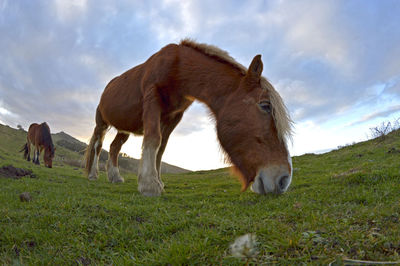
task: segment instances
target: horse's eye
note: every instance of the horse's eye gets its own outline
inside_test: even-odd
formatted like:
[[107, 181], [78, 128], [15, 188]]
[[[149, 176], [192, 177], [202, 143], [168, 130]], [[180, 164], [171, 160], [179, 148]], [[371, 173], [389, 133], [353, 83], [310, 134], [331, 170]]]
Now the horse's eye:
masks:
[[263, 101], [259, 103], [259, 106], [262, 111], [269, 113], [271, 112], [271, 105], [269, 101]]

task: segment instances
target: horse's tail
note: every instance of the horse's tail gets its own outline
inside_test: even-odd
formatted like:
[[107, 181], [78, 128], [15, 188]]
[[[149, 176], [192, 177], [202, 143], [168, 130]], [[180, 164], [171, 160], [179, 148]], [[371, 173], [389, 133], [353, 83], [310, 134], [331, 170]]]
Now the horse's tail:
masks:
[[105, 131], [107, 130], [108, 126], [104, 121], [98, 108], [97, 107], [96, 114], [96, 126], [87, 148], [84, 156], [85, 164], [85, 170], [86, 174], [90, 179], [94, 179], [95, 177], [88, 176], [92, 173], [92, 168], [97, 166], [97, 164], [93, 166], [93, 163], [96, 159], [96, 163], [101, 151], [103, 139], [104, 139]]
[[85, 163], [85, 172], [87, 176], [89, 175], [93, 162], [95, 155], [95, 147], [94, 147], [96, 140], [95, 133], [93, 133], [88, 146], [85, 153], [84, 157]]
[[22, 148], [19, 152], [25, 151], [24, 152], [24, 159], [27, 159], [28, 153], [28, 143], [25, 143], [22, 147]]

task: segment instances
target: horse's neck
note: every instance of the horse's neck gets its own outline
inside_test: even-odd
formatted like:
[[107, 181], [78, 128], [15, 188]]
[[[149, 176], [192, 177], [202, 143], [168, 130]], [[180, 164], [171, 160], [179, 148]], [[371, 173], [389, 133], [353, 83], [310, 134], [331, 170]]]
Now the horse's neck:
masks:
[[195, 65], [191, 65], [189, 69], [183, 71], [184, 79], [183, 88], [186, 95], [204, 103], [208, 106], [215, 115], [217, 114], [224, 104], [229, 95], [231, 95], [238, 87], [242, 76], [239, 71], [232, 69], [232, 67], [226, 64], [217, 61], [213, 59], [209, 60], [205, 60], [200, 63]]

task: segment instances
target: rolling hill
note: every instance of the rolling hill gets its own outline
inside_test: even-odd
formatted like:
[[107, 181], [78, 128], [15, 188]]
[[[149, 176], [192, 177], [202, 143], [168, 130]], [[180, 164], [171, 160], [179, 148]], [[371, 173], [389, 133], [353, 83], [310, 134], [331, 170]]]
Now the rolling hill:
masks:
[[[58, 133], [52, 134], [52, 139], [56, 149], [55, 157], [54, 161], [55, 165], [59, 164], [60, 165], [65, 164], [77, 167], [83, 167], [83, 156], [87, 146], [87, 144], [78, 140], [64, 132], [60, 132]], [[16, 129], [0, 124], [0, 151], [2, 150], [6, 153], [12, 153], [20, 150], [22, 145], [26, 142], [27, 131], [20, 129]], [[138, 172], [139, 160], [129, 157], [120, 155], [119, 156], [119, 165], [121, 172], [131, 172], [136, 173]], [[187, 173], [191, 171], [178, 167], [163, 162], [161, 168], [162, 173], [171, 173], [175, 174], [180, 173]], [[103, 149], [99, 161], [99, 167], [101, 170], [105, 170], [105, 164], [108, 159], [108, 152]], [[41, 162], [44, 159], [40, 158]]]

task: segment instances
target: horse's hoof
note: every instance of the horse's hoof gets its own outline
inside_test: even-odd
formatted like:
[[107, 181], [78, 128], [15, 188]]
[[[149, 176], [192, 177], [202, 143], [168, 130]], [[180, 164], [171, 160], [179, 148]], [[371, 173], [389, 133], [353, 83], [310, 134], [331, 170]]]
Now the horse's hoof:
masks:
[[140, 193], [143, 194], [141, 195], [148, 197], [156, 197], [161, 196], [161, 191], [144, 191]]
[[108, 176], [109, 182], [114, 183], [124, 183], [124, 178], [119, 175], [118, 170], [117, 172], [109, 171], [108, 172]]
[[111, 161], [109, 160], [108, 159], [106, 170], [107, 168], [107, 174], [108, 178], [111, 183], [124, 183], [124, 178], [120, 175], [118, 167], [112, 165]]
[[163, 191], [164, 191], [160, 183], [158, 182], [150, 183], [150, 182], [143, 184], [142, 184], [139, 182], [138, 190], [142, 195], [150, 197], [156, 196], [160, 196]]
[[120, 177], [116, 179], [115, 178], [110, 182], [114, 183], [124, 183], [124, 178]]

